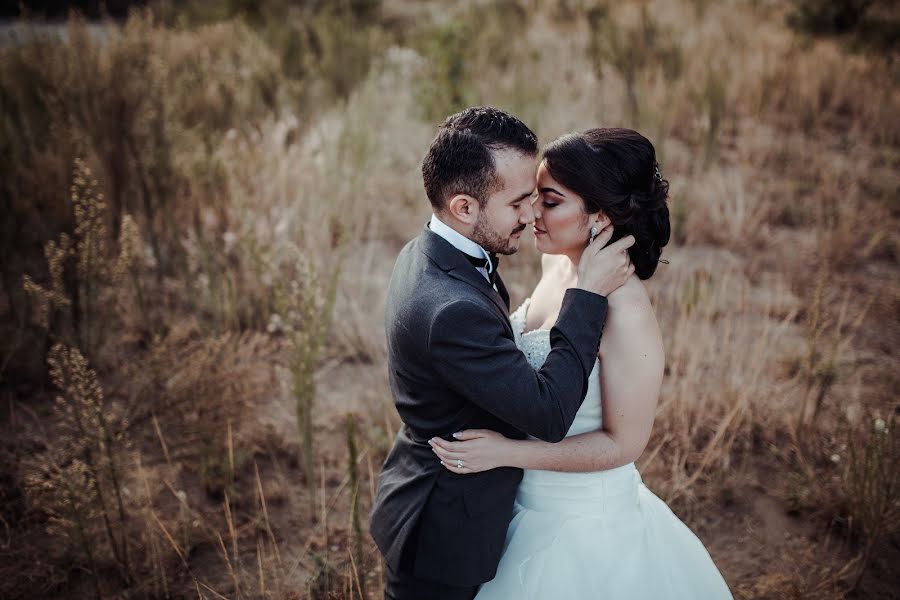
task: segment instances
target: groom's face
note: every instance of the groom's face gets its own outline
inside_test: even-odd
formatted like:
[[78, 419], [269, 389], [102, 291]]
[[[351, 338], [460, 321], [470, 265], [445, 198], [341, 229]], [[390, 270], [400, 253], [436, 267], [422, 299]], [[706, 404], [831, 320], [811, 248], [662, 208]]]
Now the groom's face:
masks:
[[495, 166], [501, 182], [498, 188], [489, 197], [484, 207], [480, 209], [473, 235], [474, 240], [488, 251], [506, 255], [513, 254], [518, 250], [521, 236], [526, 227], [534, 222], [534, 213], [530, 200], [535, 188], [536, 157], [522, 154], [514, 150], [500, 150], [494, 152]]

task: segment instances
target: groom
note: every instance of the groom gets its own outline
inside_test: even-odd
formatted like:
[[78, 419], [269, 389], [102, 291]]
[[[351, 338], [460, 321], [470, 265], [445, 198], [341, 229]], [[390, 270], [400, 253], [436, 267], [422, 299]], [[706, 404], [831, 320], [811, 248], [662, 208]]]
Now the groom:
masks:
[[425, 190], [435, 213], [422, 233], [403, 248], [396, 262], [387, 296], [386, 321], [389, 374], [395, 404], [403, 422], [380, 476], [369, 529], [388, 565], [384, 597], [394, 600], [472, 599], [480, 584], [494, 578], [522, 471], [511, 467], [460, 475], [442, 468], [427, 441], [434, 436], [452, 439], [452, 433], [467, 428], [492, 429], [515, 439], [529, 435], [554, 443], [564, 438], [585, 396], [588, 376], [596, 359], [607, 308], [606, 296], [621, 285], [632, 269], [626, 249], [634, 242], [629, 236], [601, 250], [612, 234], [605, 230], [582, 256], [577, 287], [567, 290], [558, 319], [550, 334], [552, 349], [541, 369], [535, 372], [516, 345], [508, 318], [509, 296], [497, 272], [497, 254], [515, 254], [523, 230], [535, 220], [530, 200], [535, 186], [537, 140], [532, 131], [514, 116], [491, 107], [472, 107], [444, 120], [421, 165]]

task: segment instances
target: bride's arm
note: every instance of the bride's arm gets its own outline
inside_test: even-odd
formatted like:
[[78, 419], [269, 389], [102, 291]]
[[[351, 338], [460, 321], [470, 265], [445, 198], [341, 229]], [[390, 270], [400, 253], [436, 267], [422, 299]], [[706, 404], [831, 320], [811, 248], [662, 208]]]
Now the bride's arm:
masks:
[[[620, 298], [610, 298], [610, 310], [600, 350], [601, 364], [600, 376], [603, 420], [603, 429], [569, 437], [557, 443], [528, 440], [511, 440], [490, 431], [472, 430], [462, 432], [457, 438], [465, 441], [449, 442], [436, 437], [431, 445], [447, 469], [462, 474], [481, 471], [502, 466], [556, 471], [579, 472], [606, 470], [627, 464], [637, 459], [645, 448], [652, 428], [664, 367], [664, 353], [660, 331], [651, 307], [642, 288], [638, 293], [624, 290]], [[464, 460], [465, 468], [456, 468], [456, 460]]]

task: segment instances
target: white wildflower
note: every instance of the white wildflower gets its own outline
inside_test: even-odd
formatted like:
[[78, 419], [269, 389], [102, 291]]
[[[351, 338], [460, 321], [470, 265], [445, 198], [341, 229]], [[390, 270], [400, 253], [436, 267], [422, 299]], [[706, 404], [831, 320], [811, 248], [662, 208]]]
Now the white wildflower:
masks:
[[270, 317], [269, 323], [266, 330], [270, 333], [280, 332], [284, 330], [284, 322], [281, 316], [277, 313], [273, 313]]

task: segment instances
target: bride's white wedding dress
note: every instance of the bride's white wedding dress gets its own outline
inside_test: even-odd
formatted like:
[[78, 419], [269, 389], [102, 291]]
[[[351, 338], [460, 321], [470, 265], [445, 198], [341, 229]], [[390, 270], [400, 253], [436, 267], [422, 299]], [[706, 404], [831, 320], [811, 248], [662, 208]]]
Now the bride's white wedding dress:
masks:
[[[700, 600], [732, 598], [727, 586], [701, 541], [671, 512], [667, 505], [643, 485], [634, 463], [602, 472], [572, 473], [526, 470], [518, 491], [504, 551], [495, 578], [481, 587], [475, 600], [580, 600], [595, 599], [650, 600], [673, 599]], [[510, 316], [518, 346], [536, 370], [542, 365], [550, 351], [549, 330], [535, 330], [523, 333], [529, 299]], [[570, 436], [601, 429], [601, 411], [598, 360], [590, 376], [586, 398], [569, 431]]]

